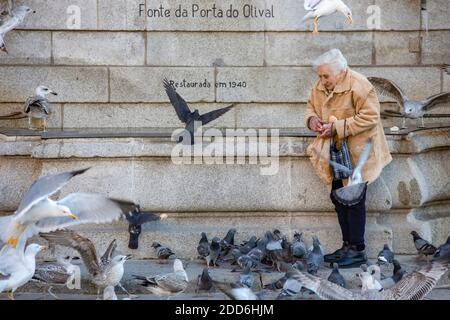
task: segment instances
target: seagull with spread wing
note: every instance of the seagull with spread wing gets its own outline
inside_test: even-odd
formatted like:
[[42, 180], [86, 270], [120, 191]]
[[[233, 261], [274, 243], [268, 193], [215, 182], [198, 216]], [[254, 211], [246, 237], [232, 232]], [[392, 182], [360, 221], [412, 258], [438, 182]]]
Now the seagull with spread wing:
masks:
[[[194, 133], [197, 129], [197, 125], [200, 124], [201, 126], [205, 125], [218, 118], [232, 109], [234, 105], [229, 106], [225, 108], [218, 109], [201, 115], [197, 109], [192, 112], [189, 108], [186, 102], [176, 91], [172, 84], [166, 79], [164, 79], [163, 83], [166, 92], [172, 105], [174, 107], [179, 119], [186, 124], [185, 128], [185, 132], [189, 133], [190, 139], [190, 144], [193, 145], [194, 143]], [[182, 142], [182, 141], [186, 144], [185, 140], [187, 137], [187, 135], [180, 135], [178, 142]]]
[[66, 185], [75, 176], [85, 173], [89, 168], [87, 169], [77, 170], [44, 176], [35, 181], [22, 199], [16, 212], [11, 216], [0, 217], [0, 241], [5, 242], [15, 248], [19, 241], [24, 241], [40, 232], [49, 232], [79, 224], [92, 223], [105, 223], [112, 222], [121, 218], [124, 213], [129, 211], [129, 208], [134, 206], [134, 203], [112, 199], [99, 194], [83, 193], [72, 193], [62, 199], [55, 201], [49, 198]]
[[126, 293], [131, 296], [125, 288], [120, 283], [124, 273], [124, 263], [130, 259], [131, 255], [114, 255], [117, 245], [115, 240], [112, 241], [102, 257], [99, 258], [94, 245], [88, 238], [83, 237], [75, 232], [70, 230], [59, 230], [49, 233], [41, 233], [40, 236], [48, 241], [50, 245], [58, 245], [74, 249], [79, 253], [91, 277], [92, 282], [98, 287], [97, 295], [100, 295], [100, 290], [110, 286], [118, 286]]
[[315, 292], [322, 300], [421, 300], [429, 294], [436, 285], [442, 276], [447, 272], [450, 267], [450, 244], [443, 246], [440, 252], [434, 256], [433, 260], [427, 265], [418, 270], [403, 276], [403, 278], [390, 288], [383, 290], [369, 290], [359, 293], [350, 291], [324, 279], [298, 271], [291, 271], [291, 276], [302, 284], [306, 288]]
[[302, 22], [310, 19], [314, 19], [314, 27], [313, 34], [318, 34], [318, 22], [319, 18], [330, 15], [336, 12], [340, 12], [345, 15], [349, 24], [353, 23], [353, 18], [352, 13], [350, 9], [343, 1], [339, 0], [304, 0], [304, 9], [309, 12], [304, 16]]
[[[368, 79], [372, 84], [380, 95], [393, 99], [400, 107], [402, 111], [399, 113], [386, 111], [381, 115], [388, 116], [399, 116], [403, 117], [403, 122], [402, 129], [406, 128], [405, 124], [406, 118], [415, 119], [421, 118], [421, 127], [424, 127], [423, 119], [426, 113], [434, 107], [446, 103], [450, 103], [450, 92], [436, 94], [423, 101], [418, 101], [409, 99], [397, 84], [390, 80], [376, 77], [369, 77]], [[436, 117], [440, 117], [437, 114]]]

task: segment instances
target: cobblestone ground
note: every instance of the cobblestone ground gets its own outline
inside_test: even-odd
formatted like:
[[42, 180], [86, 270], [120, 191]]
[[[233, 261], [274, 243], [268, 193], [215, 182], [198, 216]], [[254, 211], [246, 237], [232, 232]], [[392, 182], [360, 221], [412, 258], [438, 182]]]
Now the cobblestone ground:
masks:
[[[151, 276], [172, 271], [172, 260], [141, 260], [137, 261], [129, 261], [125, 266], [125, 273], [122, 284], [129, 292], [137, 296], [132, 300], [164, 300], [168, 298], [150, 294], [133, 279], [133, 275], [142, 275]], [[214, 288], [209, 292], [196, 292], [196, 282], [198, 277], [205, 265], [205, 261], [195, 260], [184, 260], [183, 262], [190, 281], [189, 288], [183, 293], [169, 299], [174, 300], [221, 300], [226, 299], [225, 295]], [[60, 299], [69, 300], [93, 300], [97, 299], [95, 287], [86, 280], [86, 271], [80, 262], [83, 278], [80, 290], [72, 290], [56, 287], [52, 290]], [[16, 291], [16, 300], [54, 300], [52, 296], [46, 294], [47, 288], [35, 283], [30, 283]], [[210, 268], [210, 275], [215, 280], [229, 282], [236, 282], [240, 272], [231, 272], [236, 267], [224, 262], [220, 267]], [[450, 279], [447, 273], [441, 280], [438, 285], [426, 298], [433, 300], [450, 300], [450, 288], [439, 288], [450, 284]], [[254, 290], [259, 291], [261, 287], [261, 280], [263, 285], [273, 282], [282, 277], [284, 273], [274, 272], [262, 272], [261, 277], [255, 272], [256, 282]], [[347, 281], [349, 289], [358, 291], [360, 282], [355, 275], [360, 269], [355, 269], [340, 270]], [[412, 271], [418, 268], [426, 262], [417, 262], [414, 256], [398, 256], [396, 257], [407, 271]], [[303, 293], [289, 299], [310, 300], [318, 299], [314, 294]], [[332, 269], [324, 265], [319, 271], [319, 276], [327, 278]], [[279, 293], [279, 291], [265, 291], [264, 299], [276, 299]], [[119, 299], [127, 298], [119, 287], [115, 289]], [[382, 267], [382, 272], [386, 275], [391, 275], [392, 267]], [[7, 299], [5, 294], [0, 294], [0, 300]]]

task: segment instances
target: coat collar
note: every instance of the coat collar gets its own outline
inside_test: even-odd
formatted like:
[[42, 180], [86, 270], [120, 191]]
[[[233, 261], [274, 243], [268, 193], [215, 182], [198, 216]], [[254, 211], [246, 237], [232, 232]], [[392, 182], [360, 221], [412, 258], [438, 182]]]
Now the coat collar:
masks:
[[[351, 90], [351, 71], [349, 68], [346, 70], [346, 74], [343, 80], [338, 84], [336, 86], [333, 92], [336, 93], [341, 93], [346, 92]], [[327, 93], [327, 91], [319, 79], [317, 89]]]

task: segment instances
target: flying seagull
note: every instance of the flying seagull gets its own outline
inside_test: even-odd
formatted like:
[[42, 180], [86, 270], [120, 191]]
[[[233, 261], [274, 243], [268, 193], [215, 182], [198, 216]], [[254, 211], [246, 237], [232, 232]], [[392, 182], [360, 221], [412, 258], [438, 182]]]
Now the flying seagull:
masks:
[[345, 166], [331, 160], [325, 159], [325, 157], [319, 153], [316, 149], [313, 149], [316, 154], [323, 159], [328, 160], [331, 165], [337, 169], [342, 171], [350, 175], [347, 186], [336, 190], [333, 190], [332, 193], [335, 199], [339, 202], [347, 206], [356, 204], [360, 202], [364, 194], [364, 191], [367, 187], [367, 182], [364, 182], [362, 175], [362, 170], [369, 157], [372, 150], [373, 142], [370, 138], [364, 147], [356, 166], [353, 170], [351, 170]]
[[415, 119], [421, 118], [421, 127], [424, 127], [423, 119], [426, 112], [430, 110], [434, 107], [441, 104], [450, 102], [450, 92], [442, 93], [431, 96], [423, 101], [410, 100], [404, 93], [397, 84], [390, 80], [376, 77], [369, 77], [368, 79], [372, 84], [380, 95], [393, 99], [400, 107], [402, 111], [400, 113], [390, 112], [386, 111], [383, 115], [390, 116], [402, 115], [403, 121], [402, 129], [406, 128], [405, 124], [406, 118]]
[[38, 253], [46, 248], [46, 247], [36, 244], [30, 244], [25, 250], [25, 242], [20, 247], [14, 248], [8, 245], [4, 245], [0, 251], [0, 292], [9, 291], [8, 298], [14, 301], [14, 292], [20, 287], [24, 285], [31, 280], [35, 272], [36, 262], [35, 260]]
[[7, 17], [0, 18], [0, 51], [8, 53], [4, 39], [5, 35], [9, 32], [14, 29], [20, 24], [22, 23], [27, 15], [32, 12], [32, 9], [26, 6], [20, 6], [10, 11], [10, 15], [6, 16]]
[[38, 86], [35, 91], [36, 95], [28, 98], [24, 105], [24, 113], [28, 115], [28, 120], [29, 130], [33, 129], [32, 124], [32, 118], [43, 119], [43, 131], [46, 132], [46, 120], [49, 116], [52, 111], [50, 105], [48, 98], [47, 100], [47, 95], [51, 94], [56, 96], [58, 94], [45, 86]]
[[446, 247], [444, 246], [439, 255], [434, 257], [431, 262], [417, 271], [412, 272], [406, 275], [391, 288], [383, 290], [369, 290], [359, 293], [348, 290], [326, 280], [300, 271], [293, 271], [296, 273], [292, 277], [298, 280], [304, 287], [315, 292], [322, 300], [421, 300], [434, 288], [439, 280], [448, 270], [450, 266], [450, 246]]
[[13, 247], [16, 247], [19, 241], [25, 241], [32, 236], [41, 232], [45, 233], [79, 224], [92, 223], [105, 223], [117, 220], [134, 205], [134, 203], [112, 199], [99, 194], [83, 193], [72, 193], [62, 199], [55, 201], [49, 198], [67, 184], [73, 177], [85, 173], [88, 169], [77, 170], [44, 176], [35, 181], [22, 199], [16, 212], [11, 216], [0, 217], [0, 240], [9, 244]]
[[314, 27], [313, 34], [318, 34], [318, 22], [319, 18], [330, 15], [336, 12], [340, 12], [345, 15], [349, 24], [353, 23], [352, 13], [350, 9], [343, 1], [339, 0], [304, 0], [304, 9], [309, 12], [303, 17], [302, 23], [307, 20], [312, 19], [314, 20]]
[[137, 203], [132, 210], [125, 213], [125, 217], [129, 224], [128, 230], [130, 234], [128, 247], [131, 249], [138, 249], [139, 241], [139, 237], [142, 231], [142, 225], [148, 222], [153, 221], [164, 219], [168, 216], [165, 214], [161, 215], [157, 215], [153, 213], [149, 212], [142, 212], [140, 207]]
[[[234, 105], [224, 108], [219, 109], [200, 115], [197, 109], [192, 112], [189, 108], [186, 102], [176, 91], [172, 84], [166, 79], [164, 79], [163, 83], [166, 92], [172, 105], [174, 107], [179, 119], [186, 124], [185, 128], [185, 132], [188, 132], [190, 137], [190, 143], [192, 146], [194, 143], [194, 133], [197, 129], [197, 125], [205, 125], [214, 120], [218, 118], [232, 109]], [[180, 135], [178, 142], [182, 142], [182, 140], [184, 144], [190, 144], [183, 140], [187, 139], [187, 135]]]
[[164, 274], [151, 277], [134, 276], [134, 278], [138, 280], [142, 280], [141, 285], [154, 294], [161, 296], [167, 296], [176, 295], [182, 292], [187, 288], [189, 280], [186, 272], [183, 267], [181, 260], [175, 258], [173, 267], [174, 271], [171, 273]]
[[130, 259], [131, 259], [131, 255], [113, 255], [117, 246], [115, 239], [110, 244], [102, 257], [98, 256], [94, 244], [87, 238], [83, 237], [75, 232], [70, 230], [60, 230], [49, 233], [42, 233], [39, 235], [53, 245], [58, 245], [74, 249], [79, 253], [91, 277], [92, 282], [97, 286], [97, 297], [100, 293], [100, 290], [110, 286], [118, 286], [130, 296], [131, 296], [125, 288], [120, 283], [124, 273], [124, 263]]

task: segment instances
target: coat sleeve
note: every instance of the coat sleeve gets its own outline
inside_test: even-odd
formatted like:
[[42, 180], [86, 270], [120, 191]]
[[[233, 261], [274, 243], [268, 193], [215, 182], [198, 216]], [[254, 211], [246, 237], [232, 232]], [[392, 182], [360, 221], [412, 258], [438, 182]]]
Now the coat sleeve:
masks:
[[309, 120], [313, 117], [318, 117], [317, 113], [316, 112], [314, 101], [314, 89], [313, 89], [310, 94], [307, 104], [306, 110], [304, 118], [305, 125], [308, 129], [312, 130], [309, 127]]
[[[335, 122], [336, 130], [339, 139], [342, 139], [348, 136], [354, 136], [371, 129], [375, 127], [380, 119], [380, 104], [376, 93], [373, 87], [366, 96], [355, 95], [354, 100], [355, 107], [356, 113], [355, 115], [346, 119], [342, 119]], [[344, 123], [346, 123], [347, 128], [344, 137]]]

